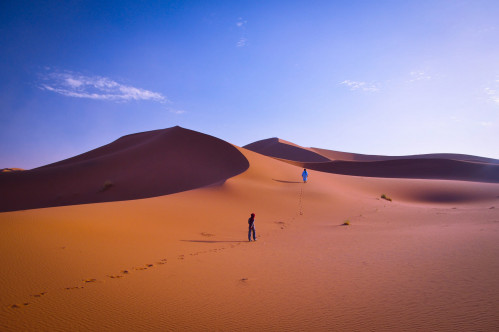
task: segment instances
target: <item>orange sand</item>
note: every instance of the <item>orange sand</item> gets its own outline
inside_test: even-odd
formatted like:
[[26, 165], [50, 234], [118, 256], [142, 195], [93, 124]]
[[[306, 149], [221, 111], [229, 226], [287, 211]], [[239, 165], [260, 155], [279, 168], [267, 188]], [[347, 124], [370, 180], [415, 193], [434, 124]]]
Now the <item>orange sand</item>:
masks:
[[[368, 178], [311, 171], [308, 184], [301, 183], [301, 167], [237, 147], [225, 161], [232, 166], [215, 176], [208, 186], [191, 183], [196, 188], [156, 197], [34, 209], [0, 213], [0, 295], [0, 331], [34, 330], [59, 331], [78, 330], [98, 331], [191, 330], [255, 330], [418, 331], [499, 330], [499, 183], [439, 180]], [[209, 157], [184, 155], [180, 152], [175, 155], [176, 162], [192, 169], [191, 157], [201, 169], [211, 161]], [[256, 213], [257, 242], [247, 242], [247, 219], [252, 211]], [[177, 152], [197, 134], [177, 128]], [[232, 175], [243, 163], [240, 155], [248, 161], [249, 168]], [[107, 191], [109, 195], [128, 179], [124, 177]], [[230, 151], [223, 142], [217, 142], [216, 149]], [[102, 194], [89, 189], [87, 197]], [[392, 202], [380, 198], [381, 193], [391, 197]], [[108, 158], [115, 151], [108, 151], [100, 156]], [[159, 180], [165, 191], [169, 181]], [[151, 170], [160, 178], [161, 168]], [[341, 226], [348, 219], [351, 226]], [[93, 173], [85, 173], [90, 181]], [[201, 141], [213, 139], [206, 135]], [[83, 156], [77, 163], [86, 162]]]

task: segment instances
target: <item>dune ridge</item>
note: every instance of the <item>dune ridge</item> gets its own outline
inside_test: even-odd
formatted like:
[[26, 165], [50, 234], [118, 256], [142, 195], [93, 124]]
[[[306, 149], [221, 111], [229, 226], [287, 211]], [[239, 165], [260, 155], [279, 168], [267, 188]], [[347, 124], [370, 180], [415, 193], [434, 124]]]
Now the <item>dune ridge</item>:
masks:
[[355, 176], [390, 178], [434, 179], [447, 180], [473, 181], [495, 183], [499, 183], [499, 160], [460, 154], [432, 154], [405, 156], [398, 157], [355, 154], [315, 148], [305, 148], [295, 144], [275, 138], [256, 142], [245, 146], [249, 150], [285, 161], [294, 165], [323, 172]]
[[443, 153], [423, 154], [416, 155], [394, 156], [370, 155], [337, 151], [311, 147], [313, 148], [307, 148], [327, 158], [332, 161], [384, 161], [402, 159], [443, 159], [464, 161], [471, 162], [477, 162], [495, 164], [499, 164], [499, 160], [491, 158], [462, 154]]
[[243, 146], [243, 148], [265, 155], [281, 159], [286, 159], [303, 162], [327, 162], [329, 159], [310, 149], [305, 148], [290, 142], [275, 137], [259, 141]]
[[169, 128], [124, 136], [111, 143], [74, 157], [34, 169], [21, 172], [8, 172], [0, 174], [0, 211], [11, 211], [25, 209], [134, 199], [158, 196], [189, 190], [221, 182], [246, 170], [249, 166], [247, 159], [231, 144], [214, 137], [176, 126]]

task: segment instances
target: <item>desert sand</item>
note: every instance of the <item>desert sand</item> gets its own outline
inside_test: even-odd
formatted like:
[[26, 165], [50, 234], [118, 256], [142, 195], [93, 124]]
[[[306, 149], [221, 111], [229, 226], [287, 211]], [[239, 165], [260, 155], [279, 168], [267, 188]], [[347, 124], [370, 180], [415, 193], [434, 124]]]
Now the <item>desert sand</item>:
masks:
[[[313, 148], [307, 148], [279, 139], [268, 139], [242, 148], [204, 134], [177, 127], [131, 135], [79, 156], [33, 170], [0, 173], [0, 266], [0, 331], [140, 331], [191, 330], [258, 331], [267, 330], [306, 331], [499, 331], [499, 190], [497, 161], [458, 155], [431, 155], [425, 172], [420, 171], [423, 157], [366, 160], [354, 154], [339, 153]], [[330, 165], [338, 161], [372, 164], [376, 174], [343, 174]], [[256, 215], [257, 242], [247, 242], [247, 219], [253, 211]], [[304, 166], [310, 169], [309, 183], [303, 184], [300, 174]]]

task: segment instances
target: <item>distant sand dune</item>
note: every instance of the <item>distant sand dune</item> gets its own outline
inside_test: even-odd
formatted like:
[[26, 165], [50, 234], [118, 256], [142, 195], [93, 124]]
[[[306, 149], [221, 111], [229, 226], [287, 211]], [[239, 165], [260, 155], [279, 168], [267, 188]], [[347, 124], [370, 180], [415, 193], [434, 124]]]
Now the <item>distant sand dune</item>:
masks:
[[305, 148], [290, 142], [277, 138], [271, 138], [269, 139], [261, 140], [244, 146], [244, 148], [264, 155], [278, 158], [304, 162], [326, 162], [331, 160], [310, 149]]
[[400, 156], [392, 156], [370, 155], [335, 151], [317, 148], [307, 148], [327, 158], [332, 161], [381, 161], [401, 159], [445, 159], [475, 162], [489, 163], [494, 164], [499, 164], [499, 160], [476, 156], [461, 154], [440, 153]]
[[460, 154], [433, 154], [396, 157], [386, 156], [365, 155], [341, 152], [315, 148], [305, 148], [298, 145], [275, 138], [256, 142], [245, 146], [249, 150], [279, 159], [300, 167], [331, 173], [358, 176], [393, 178], [438, 179], [470, 181], [499, 183], [499, 160]]
[[9, 211], [34, 208], [135, 199], [164, 195], [194, 189], [223, 181], [244, 171], [249, 167], [248, 161], [234, 146], [217, 138], [178, 127], [153, 131], [125, 136], [109, 144], [69, 159], [34, 169], [21, 172], [0, 173], [0, 211]]
[[294, 164], [302, 167], [330, 173], [358, 176], [390, 178], [438, 179], [470, 181], [494, 183], [499, 183], [499, 165], [444, 159], [397, 159], [393, 160], [366, 162], [340, 161], [334, 161], [322, 163], [303, 163], [291, 162]]

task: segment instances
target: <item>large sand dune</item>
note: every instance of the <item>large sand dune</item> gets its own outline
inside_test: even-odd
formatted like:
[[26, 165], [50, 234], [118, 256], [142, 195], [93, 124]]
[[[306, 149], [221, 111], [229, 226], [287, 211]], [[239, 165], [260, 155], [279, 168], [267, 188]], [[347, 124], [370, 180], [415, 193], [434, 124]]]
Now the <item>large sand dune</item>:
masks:
[[[499, 329], [499, 259], [499, 184], [482, 182], [349, 176], [311, 170], [308, 184], [301, 182], [301, 167], [242, 148], [232, 147], [228, 161], [241, 160], [241, 165], [224, 172], [219, 177], [208, 174], [210, 186], [198, 184], [191, 190], [185, 190], [150, 198], [45, 208], [0, 213], [0, 330], [162, 331], [166, 330], [295, 331], [494, 331]], [[206, 156], [213, 153], [196, 148], [212, 146], [216, 152], [227, 143], [210, 144], [212, 137], [174, 127], [172, 138], [197, 136], [199, 140], [188, 150], [181, 149], [174, 154], [180, 167], [205, 172]], [[109, 147], [50, 166], [45, 169], [78, 165], [122, 150]], [[257, 242], [247, 242], [247, 219], [252, 211], [256, 214]], [[142, 143], [148, 153], [159, 154], [171, 138], [165, 137], [157, 144]], [[157, 177], [164, 168], [155, 166], [149, 170]], [[164, 131], [144, 133], [153, 140], [155, 135], [163, 136]], [[391, 197], [391, 202], [381, 198], [381, 193]], [[133, 187], [148, 193], [148, 187]], [[348, 219], [350, 226], [342, 226]]]
[[8, 211], [24, 209], [143, 198], [169, 194], [201, 187], [223, 181], [246, 170], [249, 165], [245, 157], [232, 145], [217, 138], [178, 127], [148, 132], [125, 136], [109, 144], [69, 159], [31, 170], [19, 172], [0, 173], [0, 211]]

